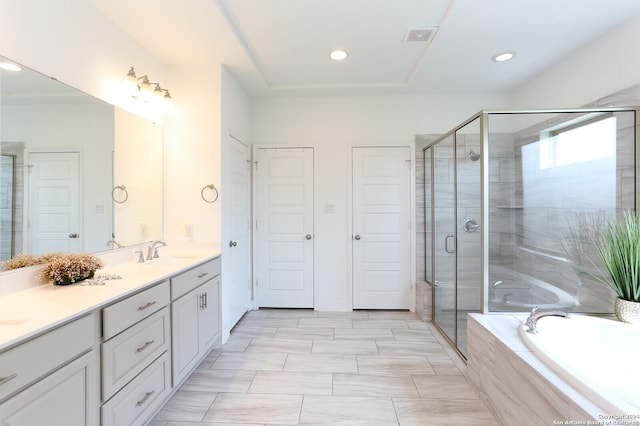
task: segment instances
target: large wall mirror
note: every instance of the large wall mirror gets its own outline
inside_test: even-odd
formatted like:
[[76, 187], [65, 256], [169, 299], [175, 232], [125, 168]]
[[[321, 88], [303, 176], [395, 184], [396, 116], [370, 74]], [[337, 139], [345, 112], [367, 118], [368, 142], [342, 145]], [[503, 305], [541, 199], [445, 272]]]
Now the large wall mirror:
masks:
[[[20, 65], [21, 71], [0, 70], [0, 262], [25, 252], [36, 255], [48, 252], [99, 252], [114, 248], [163, 238], [163, 193], [162, 170], [163, 146], [161, 127]], [[0, 62], [12, 62], [1, 56]]]

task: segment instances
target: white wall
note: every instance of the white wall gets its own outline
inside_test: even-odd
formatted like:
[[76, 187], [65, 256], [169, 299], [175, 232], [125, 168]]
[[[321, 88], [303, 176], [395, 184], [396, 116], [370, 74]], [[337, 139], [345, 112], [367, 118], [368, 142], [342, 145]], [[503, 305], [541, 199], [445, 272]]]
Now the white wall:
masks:
[[525, 84], [514, 92], [514, 107], [518, 109], [553, 108], [573, 108], [583, 106], [596, 100], [634, 85], [640, 82], [640, 15], [590, 44]]
[[114, 162], [116, 166], [113, 171], [113, 186], [125, 186], [126, 193], [117, 190], [113, 193], [114, 199], [121, 202], [113, 202], [115, 238], [118, 243], [126, 246], [154, 240], [162, 239], [164, 232], [162, 212], [163, 208], [163, 129], [159, 126], [121, 109], [115, 109], [113, 126]]
[[[359, 145], [397, 145], [412, 146], [415, 134], [444, 133], [479, 110], [489, 108], [497, 109], [510, 107], [509, 96], [475, 94], [471, 95], [435, 96], [398, 96], [257, 98], [253, 100], [251, 114], [253, 142], [257, 145], [304, 146], [315, 146], [318, 159], [317, 203], [315, 207], [316, 259], [316, 291], [315, 308], [321, 310], [350, 310], [352, 306], [350, 256], [351, 238], [349, 181], [350, 182], [351, 147]], [[324, 213], [325, 204], [334, 204], [336, 213]]]
[[174, 100], [174, 111], [167, 120], [165, 126], [165, 238], [171, 241], [203, 243], [218, 248], [221, 234], [221, 212], [220, 203], [207, 204], [201, 197], [201, 191], [204, 186], [212, 183], [219, 189], [221, 176], [220, 170], [221, 154], [220, 136], [221, 132], [221, 66], [172, 66], [169, 70], [168, 84], [172, 89]]

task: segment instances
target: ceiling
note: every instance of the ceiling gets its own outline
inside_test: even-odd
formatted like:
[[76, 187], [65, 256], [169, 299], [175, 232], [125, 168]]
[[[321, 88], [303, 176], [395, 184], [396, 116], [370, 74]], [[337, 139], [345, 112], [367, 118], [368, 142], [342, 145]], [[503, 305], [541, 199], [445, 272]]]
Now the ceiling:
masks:
[[[226, 64], [251, 95], [259, 96], [302, 95], [403, 94], [424, 94], [490, 92], [504, 92], [514, 90], [537, 74], [640, 13], [640, 1], [632, 0], [270, 0], [88, 0], [100, 11], [159, 59], [168, 64]], [[436, 27], [437, 31], [429, 42], [405, 40], [409, 30]], [[333, 62], [328, 56], [333, 48], [344, 48], [350, 55], [343, 62]], [[516, 51], [515, 59], [499, 64], [491, 60], [493, 55], [503, 51]]]

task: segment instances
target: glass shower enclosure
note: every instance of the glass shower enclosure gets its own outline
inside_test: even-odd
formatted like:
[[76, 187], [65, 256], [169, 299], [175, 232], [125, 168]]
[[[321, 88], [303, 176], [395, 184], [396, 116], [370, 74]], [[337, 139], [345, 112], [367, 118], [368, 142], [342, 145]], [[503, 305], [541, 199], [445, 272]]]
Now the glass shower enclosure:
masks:
[[432, 321], [463, 357], [467, 354], [466, 323], [468, 313], [528, 312], [534, 307], [599, 314], [612, 312], [615, 295], [589, 276], [599, 264], [590, 243], [606, 221], [636, 207], [636, 109], [583, 109], [577, 110], [527, 111], [482, 111], [423, 148], [425, 211], [425, 279], [432, 287]]

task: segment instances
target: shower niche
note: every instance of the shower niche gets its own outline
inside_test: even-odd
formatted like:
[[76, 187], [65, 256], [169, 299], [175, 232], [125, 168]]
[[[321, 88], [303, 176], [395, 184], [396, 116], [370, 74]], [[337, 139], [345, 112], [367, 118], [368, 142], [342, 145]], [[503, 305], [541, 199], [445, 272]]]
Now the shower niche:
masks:
[[466, 321], [468, 313], [529, 312], [533, 307], [590, 313], [612, 313], [615, 295], [584, 272], [596, 270], [590, 259], [597, 259], [589, 242], [608, 219], [622, 215], [623, 210], [636, 210], [636, 109], [583, 109], [543, 111], [482, 111], [445, 134], [427, 141], [423, 150], [425, 211], [425, 280], [432, 288], [432, 321], [461, 354], [466, 357]]

